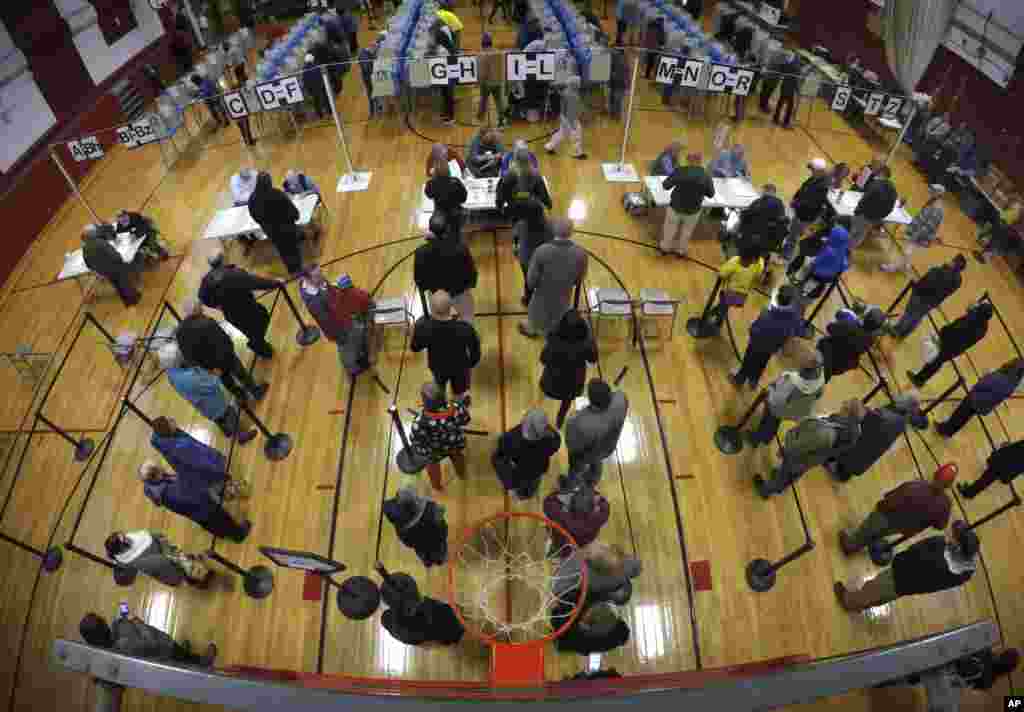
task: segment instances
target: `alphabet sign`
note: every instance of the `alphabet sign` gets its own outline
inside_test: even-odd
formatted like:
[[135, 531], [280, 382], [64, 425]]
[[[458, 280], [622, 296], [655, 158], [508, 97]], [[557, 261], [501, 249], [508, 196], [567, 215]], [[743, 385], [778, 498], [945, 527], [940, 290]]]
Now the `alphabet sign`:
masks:
[[848, 86], [840, 85], [836, 89], [831, 107], [835, 111], [841, 112], [846, 110], [853, 90]]
[[699, 85], [703, 64], [702, 60], [688, 59], [681, 63], [678, 58], [662, 56], [660, 60], [656, 74], [656, 82], [663, 84], [672, 84], [680, 86], [693, 88]]
[[506, 64], [506, 72], [508, 81], [523, 81], [530, 78], [542, 81], [553, 81], [555, 77], [555, 53], [551, 52], [544, 53], [513, 53], [507, 55]]
[[299, 77], [294, 76], [283, 79], [267, 82], [256, 87], [256, 93], [262, 109], [267, 111], [277, 109], [283, 106], [299, 103], [304, 99]]
[[867, 99], [864, 110], [865, 115], [873, 116], [878, 114], [882, 107], [885, 95], [881, 93], [872, 93]]
[[712, 64], [707, 83], [707, 90], [713, 92], [729, 92], [736, 95], [747, 96], [754, 81], [754, 71], [732, 67], [726, 65]]
[[152, 128], [148, 119], [143, 119], [117, 128], [116, 132], [120, 143], [131, 149], [137, 148], [157, 140], [156, 136]]
[[104, 157], [104, 152], [96, 136], [88, 136], [75, 141], [71, 141], [67, 143], [68, 148], [72, 156], [77, 162], [81, 162], [98, 159]]
[[238, 119], [247, 116], [250, 112], [246, 101], [241, 91], [226, 93], [223, 97], [224, 106], [229, 117], [233, 119]]
[[477, 57], [440, 57], [428, 59], [428, 65], [431, 85], [435, 86], [453, 84], [472, 84], [477, 82]]

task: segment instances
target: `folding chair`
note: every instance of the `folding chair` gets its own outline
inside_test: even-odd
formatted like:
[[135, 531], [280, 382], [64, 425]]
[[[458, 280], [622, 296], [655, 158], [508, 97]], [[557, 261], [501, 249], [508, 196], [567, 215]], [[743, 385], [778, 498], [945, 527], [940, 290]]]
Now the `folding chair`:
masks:
[[[640, 319], [661, 319], [670, 318], [670, 328], [667, 340], [671, 340], [674, 335], [674, 329], [681, 300], [670, 297], [664, 290], [652, 288], [641, 288], [639, 295]], [[657, 326], [654, 331], [654, 335], [658, 334]], [[648, 338], [648, 334], [644, 331], [644, 337]]]
[[633, 302], [624, 290], [615, 288], [603, 288], [591, 287], [586, 290], [589, 312], [594, 328], [594, 337], [596, 342], [599, 334], [599, 324], [601, 319], [613, 318], [614, 319], [631, 319], [631, 342], [636, 344], [636, 321]]

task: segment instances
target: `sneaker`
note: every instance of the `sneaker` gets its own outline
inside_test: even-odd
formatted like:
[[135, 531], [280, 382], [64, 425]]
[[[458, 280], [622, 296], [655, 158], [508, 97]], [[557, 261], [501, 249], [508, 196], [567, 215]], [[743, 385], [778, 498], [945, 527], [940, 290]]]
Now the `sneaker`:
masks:
[[891, 263], [884, 263], [879, 268], [882, 272], [891, 273], [903, 271], [903, 267], [899, 265]]
[[455, 123], [455, 118], [453, 117], [443, 117], [441, 121], [442, 125], [454, 125]]
[[919, 388], [923, 386], [924, 382], [917, 377], [913, 371], [906, 371], [906, 375], [908, 379], [915, 387]]
[[214, 643], [210, 643], [207, 647], [206, 654], [200, 657], [200, 665], [204, 667], [212, 667], [213, 664], [218, 654], [218, 648]]
[[857, 550], [850, 541], [849, 535], [846, 530], [840, 530], [839, 537], [840, 548], [845, 555], [849, 556], [857, 552]]
[[982, 251], [973, 251], [973, 255], [978, 262], [983, 264], [987, 264], [987, 259]]
[[252, 398], [258, 402], [263, 400], [266, 394], [269, 389], [269, 383], [264, 383], [258, 385], [251, 393]]
[[956, 488], [960, 496], [966, 499], [973, 499], [974, 495], [968, 494], [967, 491], [967, 486], [963, 483], [956, 483]]
[[761, 475], [755, 475], [754, 480], [755, 488], [760, 496], [765, 499], [771, 496], [770, 492], [766, 491], [766, 482]]
[[555, 149], [545, 144], [544, 148], [546, 152], [550, 155], [554, 155], [555, 153]]
[[838, 599], [840, 604], [844, 609], [848, 609], [846, 598], [847, 590], [845, 585], [841, 582], [836, 581], [833, 589]]
[[523, 322], [519, 322], [517, 326], [520, 333], [525, 336], [529, 338], [536, 338], [538, 334], [535, 334], [529, 330], [528, 326]]
[[745, 382], [743, 378], [741, 377], [739, 368], [735, 368], [729, 372], [729, 381], [735, 386], [739, 388], [743, 386]]
[[257, 436], [258, 432], [255, 428], [243, 432], [237, 433], [237, 443], [240, 445], [244, 445], [250, 442]]
[[584, 153], [580, 153], [580, 154], [572, 156], [572, 158], [579, 160], [584, 160], [588, 158], [588, 154]]
[[252, 524], [250, 520], [245, 520], [241, 526], [241, 532], [239, 537], [233, 537], [233, 540], [238, 543], [243, 542], [248, 536], [252, 528]]

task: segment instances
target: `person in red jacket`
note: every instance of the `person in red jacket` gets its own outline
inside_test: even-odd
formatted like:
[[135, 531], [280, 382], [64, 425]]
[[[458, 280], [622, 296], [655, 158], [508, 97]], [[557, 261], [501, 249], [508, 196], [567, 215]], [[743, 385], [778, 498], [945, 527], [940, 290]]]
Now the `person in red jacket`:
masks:
[[300, 280], [300, 293], [307, 308], [325, 336], [337, 345], [340, 361], [344, 368], [354, 376], [369, 368], [368, 333], [370, 314], [374, 307], [374, 303], [370, 295], [364, 290], [354, 287], [351, 277], [347, 274], [340, 275], [335, 285], [329, 284], [317, 265], [306, 270]]
[[[548, 495], [544, 500], [543, 509], [545, 516], [563, 527], [573, 538], [580, 548], [587, 546], [596, 539], [602, 527], [607, 523], [610, 512], [610, 506], [606, 498], [588, 485], [584, 484], [573, 489], [563, 488]], [[550, 549], [564, 556], [569, 554], [570, 550], [561, 534], [554, 532]]]

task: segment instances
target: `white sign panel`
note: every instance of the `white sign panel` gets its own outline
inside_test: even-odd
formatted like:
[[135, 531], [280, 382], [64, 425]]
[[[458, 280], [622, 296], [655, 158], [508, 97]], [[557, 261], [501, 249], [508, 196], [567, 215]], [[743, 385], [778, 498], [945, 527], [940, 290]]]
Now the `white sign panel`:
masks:
[[372, 74], [372, 98], [388, 97], [396, 95], [395, 82], [393, 75], [393, 60], [379, 57], [374, 62]]
[[883, 116], [889, 116], [898, 117], [902, 109], [904, 102], [904, 98], [893, 96], [888, 96], [885, 100], [882, 112]]
[[844, 86], [837, 86], [831, 107], [835, 111], [841, 112], [846, 110], [852, 94], [852, 89], [848, 86]]
[[430, 84], [436, 86], [455, 83], [462, 84], [472, 84], [478, 81], [477, 68], [477, 57], [438, 57], [429, 59], [428, 63], [430, 79]]
[[294, 76], [283, 79], [267, 82], [256, 87], [256, 93], [263, 110], [273, 110], [284, 106], [299, 103], [304, 99], [300, 80], [298, 76]]
[[523, 81], [529, 78], [542, 81], [553, 81], [555, 77], [556, 54], [552, 52], [544, 53], [513, 53], [507, 55], [506, 78], [510, 81]]
[[878, 114], [882, 107], [885, 95], [881, 93], [873, 93], [868, 96], [865, 106], [864, 113], [865, 115], [874, 116]]
[[241, 91], [237, 91], [227, 93], [223, 96], [223, 100], [228, 116], [233, 119], [237, 119], [245, 117], [250, 113], [245, 99]]
[[71, 141], [67, 143], [68, 148], [73, 158], [78, 162], [82, 162], [102, 158], [104, 154], [102, 147], [95, 136], [84, 137], [76, 141]]
[[769, 24], [778, 25], [781, 18], [781, 11], [776, 7], [766, 4], [761, 4], [760, 17]]
[[663, 84], [672, 84], [680, 86], [693, 88], [698, 87], [704, 62], [700, 60], [690, 59], [681, 62], [679, 58], [662, 56], [656, 72], [656, 82]]
[[730, 92], [736, 95], [744, 96], [748, 95], [754, 79], [755, 74], [753, 70], [742, 69], [725, 65], [712, 64], [707, 83], [707, 90], [713, 92]]
[[142, 146], [157, 140], [155, 133], [152, 128], [148, 119], [143, 119], [117, 128], [116, 131], [119, 142], [131, 149]]

